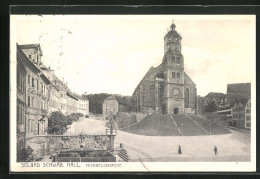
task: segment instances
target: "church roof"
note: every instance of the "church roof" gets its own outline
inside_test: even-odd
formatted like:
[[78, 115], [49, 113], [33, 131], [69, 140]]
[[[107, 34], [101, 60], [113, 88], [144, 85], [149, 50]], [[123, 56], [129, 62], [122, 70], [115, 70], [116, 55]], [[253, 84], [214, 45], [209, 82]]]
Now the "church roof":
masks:
[[104, 100], [116, 100], [115, 95], [110, 95], [109, 97]]
[[188, 85], [192, 85], [196, 86], [196, 85], [186, 73], [185, 71], [184, 73], [184, 84]]
[[162, 78], [160, 79], [165, 79], [165, 77], [163, 73], [157, 73], [155, 77]]
[[250, 95], [251, 93], [251, 83], [238, 83], [234, 84], [228, 84], [227, 87], [227, 93], [238, 93]]
[[180, 34], [176, 31], [175, 30], [171, 30], [165, 35], [165, 39], [167, 37], [173, 37], [171, 36], [175, 37], [179, 37], [182, 38]]

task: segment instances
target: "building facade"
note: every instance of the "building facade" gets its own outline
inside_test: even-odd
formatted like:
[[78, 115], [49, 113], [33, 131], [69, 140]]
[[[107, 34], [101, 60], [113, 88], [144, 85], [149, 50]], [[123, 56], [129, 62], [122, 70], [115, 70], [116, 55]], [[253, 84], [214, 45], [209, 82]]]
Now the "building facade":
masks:
[[157, 68], [151, 67], [136, 88], [133, 94], [134, 104], [134, 111], [158, 111], [164, 113], [164, 114], [169, 113], [175, 114], [182, 113], [197, 113], [197, 90], [196, 85], [189, 77], [184, 70], [184, 58], [182, 54], [182, 49], [181, 42], [182, 38], [179, 34], [175, 29], [175, 25], [176, 24], [172, 23], [170, 31], [165, 35], [164, 40], [164, 56], [162, 62]]
[[110, 114], [115, 115], [118, 113], [118, 107], [119, 105], [114, 95], [112, 95], [110, 96], [104, 100], [103, 105], [103, 117], [106, 118], [110, 115]]
[[245, 128], [251, 129], [251, 99], [249, 99], [245, 107]]
[[87, 99], [83, 99], [81, 96], [77, 95], [76, 95], [78, 99], [78, 104], [77, 102], [78, 107], [77, 105], [78, 111], [78, 113], [81, 113], [85, 115], [83, 116], [89, 115], [89, 101]]
[[249, 99], [250, 100], [238, 102], [233, 105], [232, 110], [232, 126], [240, 128], [251, 128], [251, 100]]
[[245, 109], [242, 103], [238, 102], [239, 103], [235, 103], [232, 108], [232, 118], [231, 122], [232, 122], [231, 126], [232, 126], [240, 128], [244, 128], [245, 124]]
[[[227, 125], [235, 127], [244, 128], [250, 128], [251, 124], [251, 100], [250, 101], [251, 95], [251, 83], [238, 83], [234, 84], [228, 84], [227, 87], [227, 92], [225, 96], [220, 101], [218, 107], [217, 113], [219, 114], [223, 114], [227, 116]], [[250, 109], [245, 109], [246, 107]], [[242, 107], [243, 105], [243, 109], [241, 109]]]
[[26, 71], [26, 118], [25, 122], [26, 134], [26, 140], [37, 135], [42, 135], [47, 133], [48, 123], [48, 118], [47, 114], [49, 100], [48, 95], [49, 85], [50, 83], [48, 79], [45, 75], [41, 73], [39, 66], [41, 63], [41, 58], [42, 54], [41, 50], [40, 45], [36, 44], [29, 45], [17, 45], [17, 54], [19, 58], [21, 58], [22, 62], [25, 67]]
[[49, 114], [52, 112], [60, 110], [60, 104], [59, 100], [60, 96], [60, 93], [58, 89], [55, 85], [51, 85], [50, 87], [49, 94], [50, 92], [49, 96], [50, 102], [49, 100], [48, 113]]
[[17, 53], [17, 89], [17, 117], [16, 121], [17, 131], [17, 152], [19, 153], [25, 146], [25, 122], [26, 118], [25, 114], [26, 102], [26, 70], [22, 62], [21, 57], [18, 53], [18, 50]]

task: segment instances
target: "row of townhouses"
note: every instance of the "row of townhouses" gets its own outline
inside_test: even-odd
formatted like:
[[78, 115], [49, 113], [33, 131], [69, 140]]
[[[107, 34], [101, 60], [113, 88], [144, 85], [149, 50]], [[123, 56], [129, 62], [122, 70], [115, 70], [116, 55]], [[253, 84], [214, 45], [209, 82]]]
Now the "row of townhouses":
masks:
[[251, 127], [251, 83], [237, 83], [235, 84], [228, 84], [227, 86], [227, 90], [226, 94], [222, 93], [218, 93], [212, 92], [205, 96], [201, 105], [200, 104], [201, 111], [206, 111], [207, 106], [213, 102], [215, 103], [216, 109], [218, 114], [221, 114], [226, 116], [227, 120], [227, 125], [235, 127], [242, 128], [250, 129]]
[[43, 55], [42, 50], [39, 44], [19, 45], [17, 43], [17, 152], [27, 145], [26, 141], [33, 138], [36, 135], [43, 135], [47, 134], [48, 126], [48, 116], [54, 111], [61, 111], [62, 113], [67, 115], [73, 113], [82, 113], [84, 116], [89, 115], [89, 104], [88, 100], [84, 99], [79, 95], [72, 92], [64, 81], [55, 76], [54, 71], [50, 67], [48, 68], [42, 63], [41, 58]]
[[241, 83], [237, 84], [228, 84], [227, 87], [227, 91], [226, 95], [222, 98], [221, 98], [219, 103], [218, 105], [218, 109], [217, 113], [220, 114], [226, 114], [228, 119], [227, 120], [227, 124], [234, 127], [250, 129], [251, 127], [251, 83]]

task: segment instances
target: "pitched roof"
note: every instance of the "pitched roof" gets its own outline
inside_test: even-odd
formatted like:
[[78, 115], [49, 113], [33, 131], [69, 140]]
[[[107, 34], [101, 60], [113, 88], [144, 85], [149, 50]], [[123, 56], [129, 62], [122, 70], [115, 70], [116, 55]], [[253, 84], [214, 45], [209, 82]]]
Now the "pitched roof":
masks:
[[35, 48], [39, 48], [41, 55], [43, 55], [42, 50], [40, 44], [27, 44], [23, 45], [19, 45], [21, 49], [28, 49]]
[[233, 103], [237, 103], [240, 102], [244, 107], [245, 105], [248, 101], [250, 98], [250, 96], [246, 94], [233, 93], [230, 93], [226, 94], [227, 99], [231, 107], [235, 104]]
[[165, 77], [163, 73], [157, 73], [155, 77], [162, 78], [160, 79], [165, 79]]
[[50, 84], [50, 80], [43, 74], [45, 73], [40, 73], [40, 76], [43, 81], [47, 84]]
[[207, 93], [209, 94], [204, 97], [210, 97], [216, 99], [221, 99], [225, 97], [225, 94], [224, 93], [214, 92], [209, 92], [211, 93]]
[[250, 96], [251, 94], [251, 83], [237, 83], [235, 84], [228, 84], [227, 87], [227, 93], [237, 93], [246, 94]]
[[171, 30], [168, 32], [167, 33], [165, 36], [166, 37], [171, 36], [178, 37], [182, 38], [180, 34], [175, 30]]
[[104, 100], [116, 100], [115, 95], [110, 95], [109, 97]]
[[20, 58], [24, 65], [26, 65], [23, 63], [25, 63], [31, 67], [31, 69], [38, 73], [42, 72], [41, 71], [40, 68], [36, 66], [33, 62], [32, 63], [24, 53], [21, 48], [20, 45], [17, 44], [17, 56]]
[[115, 97], [117, 102], [120, 104], [128, 106], [131, 106], [132, 105], [132, 101], [130, 96], [120, 96], [116, 95]]
[[196, 85], [190, 78], [186, 73], [185, 71], [184, 74], [184, 84], [191, 85], [197, 86]]
[[144, 80], [151, 74], [156, 70], [158, 70], [161, 66], [162, 68], [163, 63], [160, 64], [160, 65], [155, 68], [152, 66], [151, 66], [140, 82], [138, 84], [135, 89], [133, 93], [134, 94], [137, 89], [142, 82]]

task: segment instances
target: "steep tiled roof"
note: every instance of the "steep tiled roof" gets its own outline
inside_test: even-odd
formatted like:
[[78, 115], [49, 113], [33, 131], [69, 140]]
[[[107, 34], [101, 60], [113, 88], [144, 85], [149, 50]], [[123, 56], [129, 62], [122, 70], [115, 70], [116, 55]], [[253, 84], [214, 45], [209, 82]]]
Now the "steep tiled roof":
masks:
[[206, 96], [205, 97], [215, 98], [213, 99], [219, 99], [219, 100], [225, 97], [225, 94], [216, 92], [211, 92]]
[[226, 95], [227, 99], [231, 107], [235, 104], [234, 103], [240, 102], [241, 104], [245, 106], [245, 105], [248, 101], [250, 98], [250, 96], [246, 94], [233, 93], [229, 93], [227, 94]]
[[162, 78], [160, 79], [165, 79], [165, 77], [163, 73], [157, 73], [155, 77]]
[[121, 96], [115, 95], [116, 101], [120, 104], [130, 106], [132, 105], [131, 97], [129, 96]]
[[23, 63], [27, 63], [30, 67], [38, 73], [41, 72], [40, 68], [35, 65], [34, 63], [29, 60], [22, 50], [20, 45], [17, 44], [17, 54], [21, 59]]
[[149, 75], [153, 73], [154, 72], [156, 72], [154, 71], [160, 69], [161, 66], [162, 68], [163, 63], [160, 64], [160, 65], [155, 68], [152, 66], [151, 66], [145, 75], [142, 79], [138, 84], [136, 88], [135, 89], [133, 94], [134, 94], [136, 90], [142, 82], [144, 80], [148, 77], [149, 77]]
[[246, 94], [250, 96], [251, 92], [251, 83], [237, 83], [235, 84], [228, 84], [227, 87], [227, 93], [237, 93]]
[[39, 49], [41, 53], [41, 55], [43, 55], [42, 50], [40, 46], [40, 44], [26, 44], [24, 45], [19, 45], [21, 49], [26, 49], [35, 48], [39, 48]]
[[115, 95], [110, 95], [109, 97], [104, 100], [116, 100]]
[[181, 37], [181, 36], [178, 32], [174, 30], [170, 30], [165, 36], [166, 37], [170, 37], [168, 36], [172, 37], [170, 36], [177, 37]]
[[185, 71], [184, 74], [184, 84], [191, 85], [197, 86], [196, 85], [190, 78], [186, 73]]

